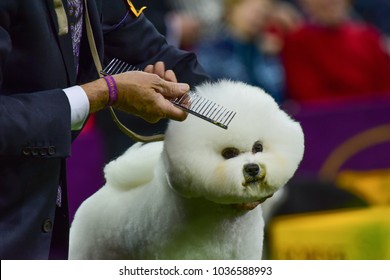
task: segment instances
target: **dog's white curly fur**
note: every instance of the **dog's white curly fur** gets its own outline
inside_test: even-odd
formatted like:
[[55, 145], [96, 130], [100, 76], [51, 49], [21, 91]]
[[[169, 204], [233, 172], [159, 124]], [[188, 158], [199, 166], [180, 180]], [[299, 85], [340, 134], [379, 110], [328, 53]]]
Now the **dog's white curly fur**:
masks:
[[[262, 253], [264, 224], [261, 207], [255, 207], [271, 196], [292, 177], [302, 159], [304, 148], [304, 138], [301, 126], [281, 110], [272, 98], [261, 89], [240, 82], [222, 81], [200, 85], [195, 89], [197, 93], [238, 113], [226, 131], [191, 115], [183, 122], [170, 122], [166, 134], [165, 141], [143, 145], [136, 144], [120, 157], [105, 167], [106, 185], [85, 201], [78, 210], [71, 228], [69, 258], [74, 259], [261, 259]], [[227, 147], [234, 153], [223, 154]], [[249, 171], [247, 165], [259, 167]]]

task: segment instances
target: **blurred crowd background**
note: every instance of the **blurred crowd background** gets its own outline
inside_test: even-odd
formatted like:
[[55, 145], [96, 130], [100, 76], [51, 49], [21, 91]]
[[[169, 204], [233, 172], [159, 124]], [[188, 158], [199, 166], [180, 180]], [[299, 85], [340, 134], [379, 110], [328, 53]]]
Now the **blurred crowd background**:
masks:
[[[169, 43], [197, 54], [200, 63], [214, 79], [227, 78], [241, 81], [264, 88], [292, 117], [301, 122], [305, 135], [306, 148], [304, 158], [296, 175], [276, 198], [267, 215], [266, 253], [264, 258], [273, 259], [390, 259], [390, 15], [390, 0], [173, 0], [140, 0], [133, 2], [136, 7], [146, 6], [144, 13], [167, 39]], [[71, 218], [80, 203], [104, 184], [103, 166], [124, 152], [133, 142], [114, 125], [108, 113], [103, 112], [91, 117], [85, 128], [73, 145], [74, 155], [68, 162], [69, 184], [70, 192], [78, 196], [70, 198]], [[122, 122], [138, 133], [147, 135], [165, 131], [166, 121], [151, 125], [139, 119], [118, 113]]]

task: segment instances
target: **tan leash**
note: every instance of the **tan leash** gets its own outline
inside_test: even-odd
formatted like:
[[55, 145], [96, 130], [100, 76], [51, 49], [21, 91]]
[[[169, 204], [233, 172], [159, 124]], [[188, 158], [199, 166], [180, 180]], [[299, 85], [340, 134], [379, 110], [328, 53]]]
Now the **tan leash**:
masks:
[[[148, 136], [139, 135], [128, 128], [122, 123], [121, 123], [112, 107], [108, 107], [112, 118], [114, 122], [123, 133], [131, 138], [136, 141], [141, 142], [153, 142], [160, 141], [164, 140], [164, 134], [160, 134]], [[87, 34], [89, 45], [92, 55], [96, 70], [97, 70], [99, 77], [103, 76], [101, 73], [102, 69], [102, 65], [99, 58], [93, 33], [90, 21], [88, 9], [87, 0], [84, 0], [85, 12], [85, 19]]]

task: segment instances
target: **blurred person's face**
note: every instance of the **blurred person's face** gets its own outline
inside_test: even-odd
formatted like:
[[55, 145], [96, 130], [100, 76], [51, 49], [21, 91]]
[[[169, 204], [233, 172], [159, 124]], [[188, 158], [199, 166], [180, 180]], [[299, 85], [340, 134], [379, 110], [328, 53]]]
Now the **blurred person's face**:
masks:
[[243, 39], [250, 40], [257, 36], [264, 25], [266, 21], [270, 11], [271, 5], [269, 0], [243, 0], [234, 6], [230, 12], [228, 16], [228, 21], [230, 26], [237, 35]]
[[334, 26], [339, 24], [343, 22], [348, 17], [349, 13], [349, 4], [350, 0], [300, 0], [301, 5], [304, 10], [313, 21], [322, 25], [329, 26]]

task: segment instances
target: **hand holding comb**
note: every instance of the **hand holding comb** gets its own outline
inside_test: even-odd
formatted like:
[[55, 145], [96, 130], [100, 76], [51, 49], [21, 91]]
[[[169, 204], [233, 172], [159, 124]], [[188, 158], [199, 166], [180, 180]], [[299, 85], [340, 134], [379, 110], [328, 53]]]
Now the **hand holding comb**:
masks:
[[[174, 105], [191, 114], [216, 125], [222, 128], [227, 129], [229, 124], [234, 117], [236, 112], [231, 111], [216, 103], [203, 97], [198, 94], [192, 92], [188, 92], [181, 97], [170, 100]], [[114, 58], [101, 72], [102, 75], [112, 75], [119, 74], [124, 72], [133, 71], [140, 71], [137, 68], [129, 64], [118, 59]]]

